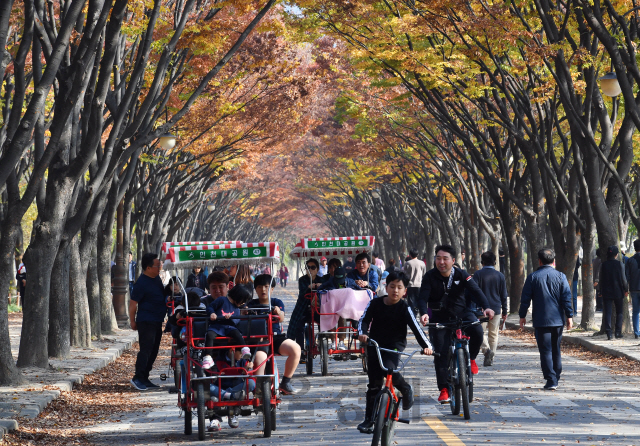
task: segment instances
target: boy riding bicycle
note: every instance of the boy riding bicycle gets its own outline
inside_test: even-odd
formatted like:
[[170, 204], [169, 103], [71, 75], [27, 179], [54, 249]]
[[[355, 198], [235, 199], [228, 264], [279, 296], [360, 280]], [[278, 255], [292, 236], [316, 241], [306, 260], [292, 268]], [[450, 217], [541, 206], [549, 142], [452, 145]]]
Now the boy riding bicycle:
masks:
[[[387, 278], [386, 288], [388, 295], [384, 297], [376, 298], [370, 301], [361, 318], [358, 325], [359, 341], [365, 345], [370, 337], [377, 342], [381, 348], [400, 351], [404, 351], [407, 343], [407, 325], [411, 328], [420, 345], [423, 349], [423, 353], [429, 355], [433, 354], [431, 344], [419, 325], [414, 313], [403, 298], [406, 294], [409, 278], [402, 272], [391, 272]], [[386, 374], [380, 366], [375, 347], [368, 347], [368, 374], [369, 380], [366, 401], [365, 420], [358, 426], [358, 430], [363, 433], [372, 433], [374, 424], [372, 417], [376, 395], [381, 390]], [[404, 379], [400, 373], [393, 373], [392, 381], [395, 388], [399, 389], [403, 397], [403, 410], [409, 410], [413, 404], [413, 389]], [[397, 368], [399, 361], [399, 355], [381, 351], [381, 356], [384, 366], [390, 370]]]

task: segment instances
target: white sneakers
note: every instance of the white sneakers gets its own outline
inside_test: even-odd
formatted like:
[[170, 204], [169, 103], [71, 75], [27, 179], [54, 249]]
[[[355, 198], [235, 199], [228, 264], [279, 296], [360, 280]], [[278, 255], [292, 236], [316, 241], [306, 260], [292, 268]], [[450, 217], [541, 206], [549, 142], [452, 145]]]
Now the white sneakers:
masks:
[[206, 355], [203, 359], [202, 366], [202, 368], [207, 369], [208, 369], [212, 368], [215, 364], [211, 356], [210, 355]]
[[217, 432], [221, 430], [221, 424], [219, 420], [214, 418], [214, 419], [211, 420], [210, 424], [207, 429], [210, 432]]

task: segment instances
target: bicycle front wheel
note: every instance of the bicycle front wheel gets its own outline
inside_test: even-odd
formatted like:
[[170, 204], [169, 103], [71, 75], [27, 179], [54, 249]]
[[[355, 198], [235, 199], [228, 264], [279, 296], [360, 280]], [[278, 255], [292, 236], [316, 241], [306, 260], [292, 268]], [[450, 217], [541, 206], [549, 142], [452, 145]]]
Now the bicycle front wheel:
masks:
[[457, 377], [458, 372], [457, 359], [457, 355], [451, 353], [449, 360], [449, 365], [448, 369], [449, 373], [449, 380], [450, 402], [450, 407], [452, 415], [458, 415], [460, 412], [461, 400], [459, 383]]
[[374, 446], [378, 446], [382, 435], [382, 431], [384, 427], [387, 415], [387, 408], [389, 401], [389, 394], [383, 391], [378, 398], [376, 406], [376, 410], [374, 413], [374, 424], [373, 437], [371, 445]]
[[467, 374], [467, 360], [465, 353], [466, 353], [462, 348], [457, 350], [458, 365], [459, 385], [462, 403], [462, 407], [465, 419], [470, 420], [469, 395], [468, 379]]
[[398, 404], [391, 398], [389, 405], [388, 416], [386, 420], [386, 424], [383, 426], [381, 440], [381, 446], [391, 446], [393, 443], [393, 439], [395, 431], [396, 422], [395, 420], [398, 410]]

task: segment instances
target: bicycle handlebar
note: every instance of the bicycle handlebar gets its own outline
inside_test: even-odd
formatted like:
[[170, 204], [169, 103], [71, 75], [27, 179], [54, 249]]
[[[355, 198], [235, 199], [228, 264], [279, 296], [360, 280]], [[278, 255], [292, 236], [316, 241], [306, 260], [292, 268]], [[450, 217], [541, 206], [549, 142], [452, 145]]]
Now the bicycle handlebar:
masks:
[[489, 321], [491, 318], [485, 317], [475, 321], [463, 321], [459, 319], [455, 321], [442, 323], [429, 323], [425, 325], [431, 327], [438, 329], [443, 329], [458, 328], [462, 329]]
[[[375, 347], [381, 369], [386, 372], [396, 373], [402, 371], [406, 365], [416, 353], [423, 351], [421, 350], [416, 350], [409, 354], [404, 352], [382, 348], [378, 344], [375, 340], [369, 338], [367, 342], [367, 346], [371, 346]], [[389, 371], [389, 369], [384, 366], [383, 363], [380, 352], [381, 350], [383, 351], [397, 354], [401, 356], [409, 356], [405, 361], [400, 361], [400, 366], [396, 369]]]

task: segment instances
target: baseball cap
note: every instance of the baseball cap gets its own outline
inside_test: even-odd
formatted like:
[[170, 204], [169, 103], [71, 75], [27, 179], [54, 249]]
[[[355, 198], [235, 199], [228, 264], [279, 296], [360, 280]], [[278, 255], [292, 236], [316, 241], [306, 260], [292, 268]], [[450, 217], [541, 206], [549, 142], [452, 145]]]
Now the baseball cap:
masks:
[[618, 247], [614, 245], [613, 245], [608, 248], [608, 254], [611, 255], [615, 255], [619, 253]]
[[343, 267], [339, 267], [335, 269], [334, 274], [334, 283], [337, 285], [341, 285], [345, 283], [346, 275], [346, 273]]
[[323, 256], [323, 258], [322, 256], [320, 260], [322, 261], [323, 260], [327, 260], [327, 258]]

